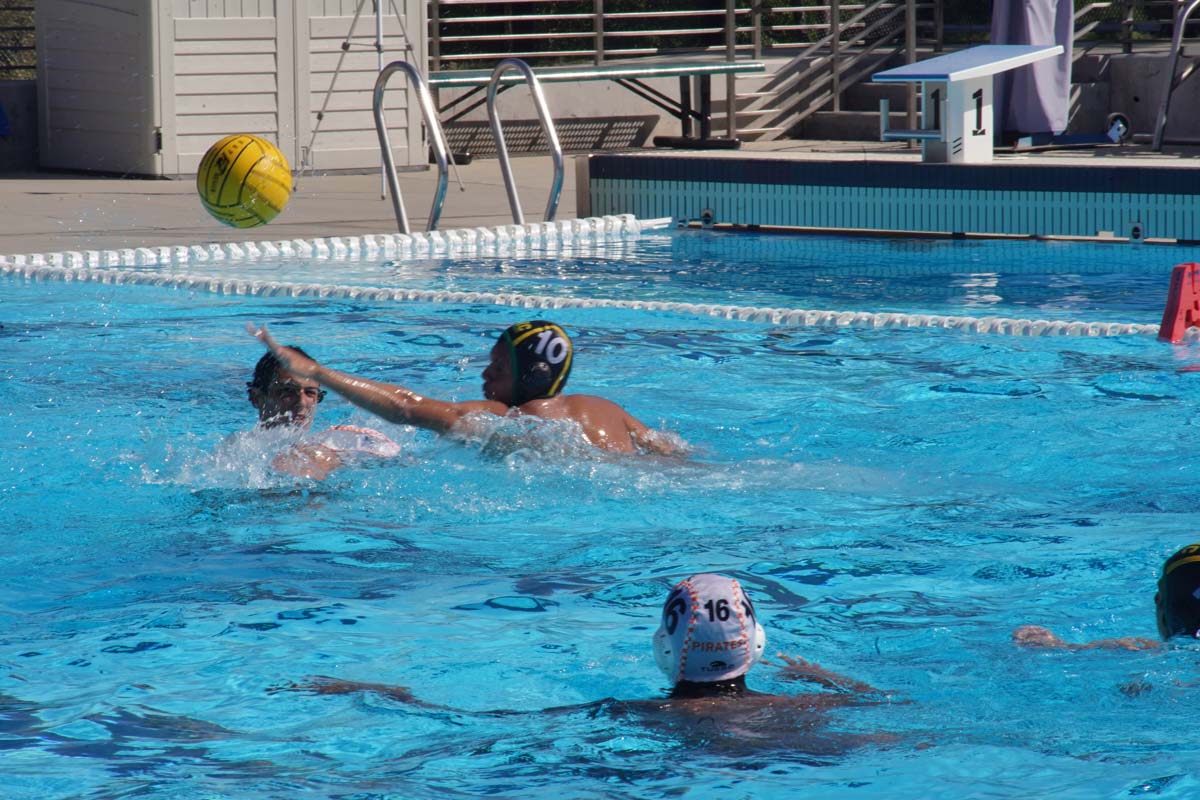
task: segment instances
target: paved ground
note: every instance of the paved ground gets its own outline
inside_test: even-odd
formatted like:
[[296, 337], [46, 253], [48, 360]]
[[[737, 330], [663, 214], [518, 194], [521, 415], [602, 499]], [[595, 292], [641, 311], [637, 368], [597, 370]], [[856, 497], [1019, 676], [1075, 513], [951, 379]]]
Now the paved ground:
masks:
[[[383, 184], [379, 173], [365, 175], [299, 176], [291, 200], [283, 213], [267, 226], [243, 231], [225, 226], [210, 217], [199, 202], [193, 180], [150, 180], [103, 178], [53, 173], [26, 175], [0, 175], [0, 255], [179, 244], [254, 241], [390, 233], [399, 231], [391, 200], [381, 198]], [[464, 190], [460, 189], [452, 171], [439, 226], [442, 230], [513, 222], [497, 160], [489, 160], [458, 167]], [[549, 157], [513, 159], [514, 171], [526, 221], [541, 221], [554, 174]], [[436, 170], [399, 173], [405, 208], [413, 231], [425, 230], [437, 183]], [[556, 219], [575, 218], [575, 181], [569, 158]]]
[[[128, 180], [50, 173], [26, 175], [0, 174], [0, 254], [8, 255], [145, 246], [272, 240], [389, 233], [398, 231], [391, 200], [381, 198], [381, 174], [297, 177], [297, 189], [284, 213], [266, 227], [247, 230], [230, 229], [210, 218], [199, 203], [192, 180]], [[489, 159], [458, 167], [462, 190], [452, 173], [439, 229], [506, 224], [512, 221], [498, 161]], [[900, 143], [798, 141], [745, 146], [741, 151], [700, 151], [694, 155], [735, 158], [747, 155], [794, 159], [851, 160], [920, 160], [920, 150]], [[1152, 164], [1200, 170], [1200, 148], [1170, 148], [1155, 154], [1144, 145], [997, 156], [999, 160], [1074, 166], [1084, 170], [1092, 165]], [[554, 174], [549, 157], [529, 156], [512, 160], [526, 221], [539, 221], [542, 217]], [[405, 206], [413, 231], [424, 231], [436, 185], [436, 170], [399, 174]], [[576, 217], [574, 158], [568, 157], [557, 219]]]

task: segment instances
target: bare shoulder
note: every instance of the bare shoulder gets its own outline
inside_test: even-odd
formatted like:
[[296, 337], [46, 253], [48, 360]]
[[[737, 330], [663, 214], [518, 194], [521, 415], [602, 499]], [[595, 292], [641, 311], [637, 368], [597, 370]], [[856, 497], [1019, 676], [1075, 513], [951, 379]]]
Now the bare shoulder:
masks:
[[585, 436], [590, 443], [602, 449], [618, 452], [634, 452], [633, 431], [643, 427], [618, 404], [603, 398], [590, 395], [559, 395], [552, 398], [535, 399], [524, 404], [519, 408], [519, 413], [554, 420], [572, 420], [580, 425]]
[[633, 419], [625, 409], [615, 402], [599, 396], [577, 394], [579, 395], [564, 395], [563, 399], [569, 408], [582, 412], [593, 413], [606, 413], [628, 417]]
[[529, 401], [519, 407], [519, 413], [550, 419], [573, 419], [580, 421], [591, 419], [602, 420], [633, 419], [623, 408], [616, 403], [601, 397], [590, 395], [574, 394], [572, 395], [561, 395], [551, 398], [540, 398]]
[[687, 452], [681, 440], [677, 442], [668, 436], [657, 434], [614, 401], [592, 395], [574, 394], [532, 400], [521, 406], [518, 413], [549, 419], [568, 419], [578, 423], [590, 443], [605, 450], [628, 453], [639, 452], [666, 455], [677, 455]]
[[565, 399], [574, 404], [570, 415], [584, 424], [585, 429], [603, 430], [606, 437], [611, 440], [612, 449], [675, 457], [688, 455], [689, 448], [684, 440], [673, 434], [652, 429], [615, 402], [600, 397], [588, 395], [573, 395]]
[[508, 407], [502, 403], [492, 400], [472, 400], [450, 404], [454, 421], [446, 428], [453, 431], [459, 436], [469, 436], [478, 435], [487, 430], [489, 423], [485, 419], [492, 416], [503, 417], [509, 412]]
[[567, 412], [566, 416], [580, 421], [586, 429], [592, 427], [607, 430], [610, 436], [622, 431], [623, 437], [635, 437], [647, 427], [617, 403], [602, 397], [590, 395], [569, 395], [562, 398]]
[[504, 404], [498, 401], [492, 400], [473, 400], [454, 403], [454, 405], [463, 415], [477, 413], [487, 413], [499, 416], [505, 416], [508, 411], [508, 407]]

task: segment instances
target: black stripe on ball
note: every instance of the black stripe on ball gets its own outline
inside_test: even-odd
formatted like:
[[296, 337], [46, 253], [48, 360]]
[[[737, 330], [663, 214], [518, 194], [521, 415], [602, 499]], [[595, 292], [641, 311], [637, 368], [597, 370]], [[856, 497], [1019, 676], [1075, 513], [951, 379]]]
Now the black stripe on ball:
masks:
[[[223, 196], [227, 182], [234, 171], [235, 167], [244, 154], [253, 145], [257, 146], [257, 141], [252, 137], [247, 137], [246, 141], [235, 157], [231, 160], [228, 168], [222, 178], [221, 185], [218, 193], [218, 197]], [[240, 203], [242, 195], [240, 189], [237, 200]], [[243, 185], [242, 189], [244, 189], [244, 177], [243, 180]], [[250, 169], [253, 170], [253, 164]]]

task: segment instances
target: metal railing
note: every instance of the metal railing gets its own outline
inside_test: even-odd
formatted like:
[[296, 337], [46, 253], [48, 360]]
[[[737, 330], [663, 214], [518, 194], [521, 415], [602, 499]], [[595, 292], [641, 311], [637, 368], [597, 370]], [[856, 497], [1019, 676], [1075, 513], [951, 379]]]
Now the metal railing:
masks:
[[[918, 48], [935, 52], [943, 47], [943, 0], [871, 0], [867, 2], [840, 2], [834, 0], [820, 6], [797, 6], [805, 15], [787, 30], [803, 30], [807, 41], [790, 50], [774, 47], [773, 53], [791, 56], [758, 91], [737, 98], [737, 111], [745, 135], [756, 138], [778, 138], [787, 136], [806, 119], [823, 110], [840, 111], [844, 91], [884, 66], [899, 60], [909, 63], [917, 60]], [[915, 102], [909, 98], [909, 128], [915, 126]], [[814, 26], [811, 14], [824, 14], [828, 24]]]
[[[909, 63], [933, 52], [988, 41], [990, 17], [980, 0], [600, 0], [430, 0], [430, 56], [433, 71], [490, 65], [500, 58], [517, 57], [536, 65], [589, 62], [599, 64], [611, 59], [685, 53], [709, 53], [727, 58], [787, 57], [788, 61], [763, 87], [736, 100], [744, 131], [784, 135], [819, 110], [840, 110], [844, 91], [887, 63]], [[1075, 0], [1075, 58], [1103, 47], [1128, 52], [1165, 48], [1172, 39], [1177, 0]], [[909, 128], [914, 125], [915, 101], [909, 98]]]
[[[1074, 50], [1077, 56], [1099, 47], [1119, 46], [1122, 53], [1133, 53], [1140, 49], [1161, 49], [1172, 41], [1174, 34], [1175, 10], [1182, 4], [1182, 0], [1101, 0], [1094, 2], [1076, 0]], [[1194, 22], [1188, 26], [1187, 33], [1194, 36], [1200, 33]]]
[[[828, 39], [831, 29], [847, 40], [881, 33], [877, 18], [905, 5], [904, 0], [859, 0], [855, 2], [818, 2], [767, 0], [665, 0], [651, 4], [632, 0], [431, 0], [429, 8], [431, 70], [487, 66], [502, 57], [519, 57], [534, 65], [590, 61], [596, 64], [615, 58], [706, 52], [758, 59], [766, 52], [805, 49], [814, 42]], [[941, 9], [947, 0], [922, 0], [921, 5]]]
[[[502, 57], [519, 56], [534, 65], [567, 61], [600, 63], [607, 59], [680, 52], [725, 52], [726, 38], [732, 32], [738, 56], [761, 58], [766, 50], [799, 49], [828, 36], [832, 26], [848, 27], [840, 17], [853, 16], [868, 2], [811, 2], [804, 0], [575, 0], [429, 0], [429, 51], [432, 70], [452, 69], [474, 60], [475, 66], [489, 67]], [[1076, 0], [1075, 52], [1113, 44], [1128, 54], [1142, 48], [1160, 48], [1172, 41], [1174, 12], [1179, 0]], [[36, 57], [32, 0], [0, 0], [0, 79], [35, 77]], [[978, 13], [964, 22], [963, 10], [991, 6], [986, 0], [923, 0], [934, 7], [933, 47], [988, 38], [987, 15]]]
[[1179, 23], [1175, 30], [1168, 62], [1169, 66], [1164, 72], [1164, 84], [1151, 147], [1156, 151], [1161, 151], [1163, 143], [1171, 98], [1174, 89], [1195, 71], [1191, 66], [1181, 75], [1177, 74], [1178, 61], [1182, 53], [1182, 40], [1189, 21], [1194, 13], [1200, 10], [1200, 0], [1187, 0], [1186, 4], [1181, 2], [1176, 11], [1176, 19]]
[[549, 145], [554, 168], [554, 176], [544, 216], [544, 221], [553, 221], [555, 215], [564, 178], [564, 161], [555, 126], [544, 97], [539, 81], [527, 63], [518, 58], [505, 58], [497, 65], [488, 86], [487, 95], [487, 104], [489, 120], [495, 142], [514, 223], [524, 225], [524, 217], [520, 205], [515, 181], [512, 172], [501, 121], [496, 108], [496, 99], [502, 76], [511, 68], [521, 72], [529, 88], [533, 102]]
[[393, 61], [385, 66], [376, 79], [373, 92], [373, 112], [387, 180], [390, 188], [394, 211], [400, 232], [404, 234], [411, 233], [398, 181], [383, 109], [383, 101], [388, 81], [395, 72], [403, 71], [407, 76], [422, 112], [439, 171], [439, 181], [432, 204], [427, 224], [427, 231], [434, 231], [441, 214], [448, 184], [448, 149], [433, 101], [427, 86], [418, 69], [406, 61]]
[[737, 48], [748, 56], [752, 53], [749, 35], [754, 14], [747, 0], [667, 0], [658, 3], [634, 2], [627, 0], [431, 0], [429, 8], [431, 69], [435, 71], [470, 66], [488, 66], [503, 57], [519, 57], [536, 66], [558, 63], [603, 62], [610, 59], [688, 52], [725, 51], [728, 7], [734, 8], [735, 27], [746, 39]]

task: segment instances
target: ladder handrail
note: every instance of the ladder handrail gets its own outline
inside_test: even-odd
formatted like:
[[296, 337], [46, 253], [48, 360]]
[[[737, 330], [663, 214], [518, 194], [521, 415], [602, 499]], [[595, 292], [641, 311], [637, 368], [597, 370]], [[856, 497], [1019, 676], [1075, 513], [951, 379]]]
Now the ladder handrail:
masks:
[[396, 218], [401, 233], [411, 234], [399, 186], [383, 111], [383, 98], [386, 85], [391, 75], [398, 71], [405, 71], [416, 93], [439, 169], [439, 180], [427, 224], [427, 231], [435, 230], [442, 211], [448, 182], [448, 149], [429, 90], [418, 70], [406, 61], [398, 60], [390, 63], [381, 70], [375, 82], [373, 98], [374, 117]]
[[563, 157], [553, 120], [550, 115], [540, 84], [533, 71], [526, 62], [518, 58], [505, 58], [498, 63], [488, 85], [487, 102], [489, 121], [496, 144], [499, 159], [514, 222], [519, 225], [525, 224], [520, 205], [502, 128], [496, 109], [495, 104], [501, 77], [510, 69], [516, 69], [522, 72], [529, 87], [543, 130], [548, 140], [554, 165], [554, 178], [544, 216], [544, 221], [553, 221], [563, 182], [564, 166]]
[[1161, 152], [1164, 139], [1171, 94], [1177, 86], [1175, 78], [1175, 73], [1183, 45], [1184, 31], [1190, 17], [1200, 6], [1200, 0], [1191, 0], [1186, 5], [1181, 3], [1176, 9], [1171, 47], [1171, 54], [1168, 61], [1168, 67], [1164, 74], [1164, 87], [1156, 120], [1152, 143], [1152, 149], [1156, 152]]

